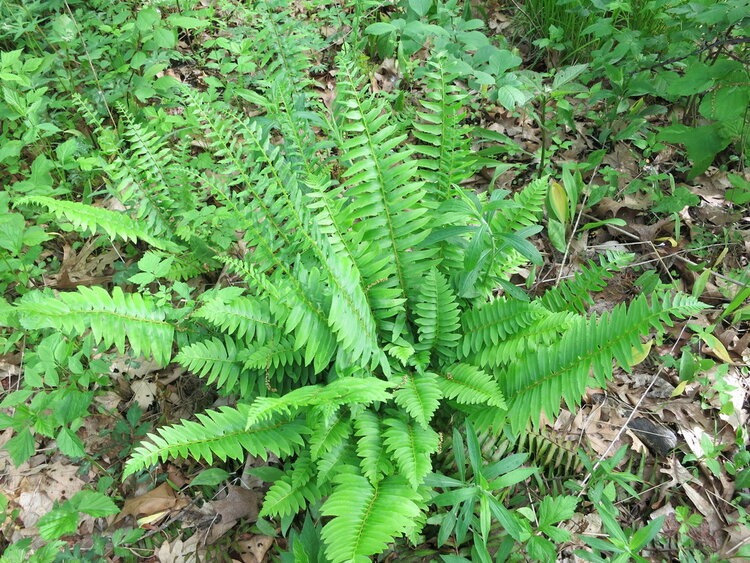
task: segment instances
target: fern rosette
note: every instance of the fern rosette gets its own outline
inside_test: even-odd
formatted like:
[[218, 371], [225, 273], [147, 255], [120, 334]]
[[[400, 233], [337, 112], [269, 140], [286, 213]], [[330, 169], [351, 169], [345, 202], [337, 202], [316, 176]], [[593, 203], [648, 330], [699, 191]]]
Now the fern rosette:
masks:
[[[288, 51], [295, 63], [269, 66], [252, 99], [265, 113], [254, 120], [233, 112], [206, 93], [184, 91], [186, 146], [169, 147], [131, 116], [124, 119], [127, 132], [109, 168], [111, 194], [125, 204], [123, 213], [32, 197], [26, 203], [42, 204], [77, 227], [174, 253], [182, 274], [189, 266], [233, 272], [237, 286], [215, 288], [180, 308], [148, 294], [85, 288], [56, 296], [32, 294], [15, 309], [26, 329], [54, 329], [70, 335], [91, 334], [97, 345], [152, 356], [163, 365], [173, 360], [239, 401], [157, 430], [135, 450], [124, 471], [127, 476], [174, 457], [190, 457], [208, 464], [272, 454], [282, 460], [283, 469], [271, 483], [261, 515], [287, 518], [314, 505], [327, 520], [322, 532], [331, 562], [366, 561], [399, 536], [419, 533], [432, 493], [426, 482], [443, 433], [464, 418], [480, 429], [509, 427], [517, 435], [543, 414], [553, 420], [564, 401], [575, 408], [588, 384], [603, 385], [612, 374], [613, 360], [627, 369], [642, 335], [702, 308], [691, 296], [660, 294], [639, 298], [599, 317], [585, 314], [589, 292], [600, 289], [607, 271], [624, 266], [622, 256], [587, 265], [576, 279], [533, 299], [508, 292], [498, 298], [493, 289], [508, 286], [511, 273], [539, 253], [527, 239], [543, 212], [547, 180], [537, 180], [507, 200], [503, 191], [480, 195], [460, 185], [491, 162], [473, 150], [470, 130], [462, 125], [464, 96], [444, 57], [434, 57], [425, 76], [427, 94], [409, 130], [384, 97], [373, 93], [353, 51], [340, 55], [336, 99], [330, 111], [314, 102], [310, 85], [294, 70], [306, 54], [298, 49]], [[203, 146], [201, 158], [187, 158], [189, 146]], [[161, 277], [176, 279], [183, 275], [170, 268]]]

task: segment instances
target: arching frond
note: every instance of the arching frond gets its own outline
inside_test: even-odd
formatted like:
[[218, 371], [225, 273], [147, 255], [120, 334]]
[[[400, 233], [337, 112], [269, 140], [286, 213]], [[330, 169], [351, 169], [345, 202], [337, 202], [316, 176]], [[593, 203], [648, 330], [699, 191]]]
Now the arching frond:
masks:
[[122, 353], [127, 353], [126, 338], [135, 355], [153, 356], [157, 363], [164, 365], [171, 359], [174, 330], [174, 326], [166, 320], [166, 309], [156, 304], [153, 298], [136, 294], [125, 294], [119, 287], [115, 287], [111, 294], [101, 287], [79, 287], [77, 291], [61, 293], [56, 297], [39, 293], [31, 293], [16, 307], [23, 326], [28, 329], [51, 328], [70, 335], [79, 336], [90, 330], [95, 342], [108, 347], [114, 345]]

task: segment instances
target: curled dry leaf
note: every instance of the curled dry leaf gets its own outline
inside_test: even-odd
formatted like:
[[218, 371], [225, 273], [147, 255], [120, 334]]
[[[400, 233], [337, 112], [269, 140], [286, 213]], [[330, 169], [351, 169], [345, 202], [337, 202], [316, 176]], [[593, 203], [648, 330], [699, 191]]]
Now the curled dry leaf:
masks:
[[138, 519], [155, 516], [161, 517], [165, 515], [168, 511], [181, 508], [188, 503], [187, 499], [175, 495], [174, 491], [168, 483], [163, 483], [147, 493], [126, 500], [122, 509], [113, 522], [116, 523], [130, 515]]

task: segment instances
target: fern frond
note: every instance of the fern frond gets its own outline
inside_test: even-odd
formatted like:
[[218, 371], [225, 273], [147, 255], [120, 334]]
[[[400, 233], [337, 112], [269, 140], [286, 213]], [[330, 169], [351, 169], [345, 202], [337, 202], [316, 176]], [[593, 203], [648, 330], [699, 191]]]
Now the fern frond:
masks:
[[337, 443], [328, 451], [322, 454], [316, 462], [317, 476], [316, 483], [321, 487], [327, 486], [342, 467], [353, 466], [357, 463], [357, 460], [354, 447], [350, 440], [344, 440]]
[[244, 368], [254, 370], [276, 370], [287, 366], [302, 365], [304, 360], [301, 353], [296, 348], [293, 341], [281, 337], [279, 341], [271, 341], [261, 345], [249, 344], [242, 353], [241, 356], [244, 361]]
[[322, 515], [335, 517], [323, 527], [322, 535], [327, 545], [326, 554], [333, 563], [353, 562], [358, 563], [368, 563], [371, 555], [381, 552], [386, 546], [405, 531], [420, 514], [420, 494], [401, 476], [392, 476], [373, 484], [364, 477], [351, 472], [343, 472], [335, 478], [338, 484], [321, 509]]
[[392, 474], [393, 465], [388, 455], [383, 439], [383, 430], [380, 420], [376, 414], [369, 410], [364, 410], [354, 418], [355, 434], [359, 437], [356, 448], [363, 474], [372, 484], [376, 484], [383, 476]]
[[613, 273], [626, 267], [633, 259], [635, 255], [628, 253], [609, 253], [603, 256], [599, 265], [590, 260], [586, 266], [582, 265], [580, 270], [573, 279], [563, 280], [557, 287], [547, 290], [538, 302], [551, 311], [570, 311], [578, 313], [585, 313], [588, 306], [592, 304], [593, 300], [590, 294], [601, 290], [606, 286], [607, 280], [613, 277]]
[[541, 411], [552, 420], [558, 415], [563, 397], [569, 409], [574, 410], [588, 385], [603, 386], [612, 375], [612, 362], [614, 358], [624, 369], [629, 370], [633, 349], [641, 346], [640, 337], [654, 328], [661, 330], [664, 325], [672, 325], [671, 317], [683, 318], [696, 313], [706, 307], [691, 296], [662, 294], [653, 296], [651, 303], [642, 295], [627, 306], [621, 304], [611, 312], [589, 318], [579, 317], [557, 343], [548, 348], [546, 352], [528, 356], [527, 361], [511, 366], [497, 375], [505, 395], [509, 399], [508, 412], [511, 425], [515, 433], [521, 432], [530, 419], [537, 427]]
[[223, 461], [228, 458], [236, 460], [244, 459], [247, 453], [267, 459], [269, 452], [281, 457], [293, 454], [304, 442], [302, 435], [309, 434], [309, 429], [299, 420], [272, 419], [246, 430], [248, 405], [238, 405], [237, 408], [222, 407], [218, 410], [210, 410], [197, 415], [198, 422], [184, 421], [178, 424], [160, 428], [156, 433], [148, 434], [147, 440], [136, 447], [124, 470], [124, 477], [162, 461], [178, 457], [204, 460], [210, 464], [215, 457]]
[[351, 433], [351, 425], [348, 418], [338, 415], [327, 421], [323, 424], [319, 424], [315, 426], [309, 439], [311, 460], [316, 460], [324, 454], [330, 451], [348, 438]]
[[[320, 235], [314, 218], [307, 207], [302, 204], [301, 187], [289, 163], [283, 159], [279, 148], [272, 145], [266, 132], [253, 122], [232, 118], [229, 122], [233, 124], [231, 134], [241, 133], [251, 152], [253, 166], [249, 169], [241, 167], [246, 156], [233, 139], [227, 138], [228, 129], [222, 120], [218, 120], [207, 111], [203, 111], [201, 117], [216, 140], [217, 151], [227, 165], [243, 179], [244, 186], [253, 196], [263, 217], [261, 225], [247, 226], [255, 235], [250, 243], [257, 247], [253, 257], [265, 270], [271, 267], [279, 272], [290, 289], [294, 288], [295, 297], [309, 308], [309, 304], [300, 277], [305, 275], [300, 265], [291, 270], [292, 256], [307, 251], [316, 257], [318, 266], [325, 272], [326, 280], [333, 288], [330, 307], [325, 321], [346, 351], [350, 353], [355, 361], [361, 359], [365, 364], [374, 358], [376, 363], [381, 361], [382, 353], [378, 348], [374, 321], [356, 270], [350, 266], [345, 257], [335, 253], [326, 239]], [[308, 339], [306, 331], [298, 333], [298, 340]], [[319, 310], [314, 310], [319, 319], [325, 314]], [[308, 361], [314, 355], [308, 350]]]
[[576, 317], [573, 313], [562, 312], [560, 313], [542, 313], [537, 319], [514, 334], [494, 344], [485, 346], [475, 353], [469, 354], [467, 362], [483, 368], [495, 368], [521, 361], [527, 355], [545, 352], [550, 345], [558, 340], [563, 333], [569, 328]]
[[321, 497], [320, 489], [312, 479], [303, 485], [299, 486], [294, 486], [291, 481], [292, 477], [283, 477], [273, 483], [265, 495], [262, 509], [259, 514], [260, 517], [285, 517], [294, 515], [307, 507], [308, 503], [312, 504], [318, 501]]
[[469, 137], [469, 128], [461, 125], [467, 114], [462, 108], [468, 97], [455, 83], [458, 75], [447, 70], [449, 63], [446, 57], [438, 56], [428, 62], [426, 97], [420, 101], [424, 111], [417, 111], [418, 120], [414, 124], [414, 136], [425, 144], [415, 145], [414, 149], [426, 157], [420, 159], [421, 173], [427, 182], [429, 192], [435, 201], [442, 201], [448, 197], [450, 188], [472, 176], [477, 166], [477, 157], [471, 150], [471, 141]]
[[103, 344], [108, 347], [113, 345], [122, 353], [126, 353], [126, 338], [135, 355], [152, 355], [157, 363], [165, 366], [171, 357], [174, 330], [174, 326], [166, 321], [167, 309], [156, 304], [153, 298], [136, 294], [124, 294], [118, 286], [114, 288], [111, 295], [101, 287], [79, 287], [76, 292], [61, 293], [56, 297], [36, 293], [28, 295], [17, 307], [21, 324], [28, 329], [52, 328], [70, 335], [82, 335], [89, 329], [95, 342]]
[[118, 238], [127, 242], [141, 240], [158, 249], [176, 251], [180, 248], [170, 241], [153, 236], [138, 223], [128, 216], [122, 213], [77, 202], [73, 202], [42, 196], [27, 196], [18, 200], [18, 204], [35, 204], [45, 206], [60, 219], [65, 219], [78, 229], [96, 232], [97, 228], [102, 230], [112, 239]]
[[531, 182], [513, 196], [514, 207], [503, 209], [501, 213], [495, 213], [491, 223], [493, 232], [500, 233], [511, 233], [525, 227], [537, 224], [545, 206], [545, 200], [547, 193], [549, 179], [541, 178]]
[[271, 516], [283, 517], [293, 515], [307, 507], [308, 503], [315, 503], [323, 496], [322, 489], [314, 482], [314, 466], [308, 452], [303, 451], [293, 463], [291, 469], [282, 477], [274, 482], [265, 496], [262, 509], [258, 515], [262, 517]]
[[424, 428], [428, 428], [433, 415], [439, 406], [442, 395], [437, 376], [431, 373], [405, 373], [402, 380], [402, 387], [394, 392], [395, 403], [400, 406]]
[[388, 417], [382, 422], [386, 428], [383, 434], [385, 446], [393, 457], [401, 473], [415, 489], [422, 484], [424, 477], [432, 470], [431, 455], [437, 451], [439, 442], [439, 436], [431, 427], [427, 428], [409, 423], [400, 418]]
[[352, 233], [360, 240], [372, 242], [377, 260], [384, 260], [382, 270], [375, 279], [367, 279], [368, 286], [380, 280], [387, 280], [398, 288], [402, 299], [410, 298], [433, 263], [434, 249], [419, 249], [420, 244], [429, 233], [430, 216], [426, 206], [417, 204], [425, 199], [423, 183], [414, 180], [417, 163], [409, 158], [409, 151], [397, 149], [406, 138], [397, 126], [388, 124], [389, 112], [384, 103], [368, 93], [365, 82], [348, 55], [340, 56], [337, 103], [343, 110], [343, 130], [346, 136], [342, 150], [342, 161], [350, 163], [343, 175], [346, 179], [344, 186], [348, 205], [341, 208], [341, 226]]
[[138, 123], [123, 105], [118, 106], [125, 123], [124, 135], [128, 143], [128, 149], [121, 149], [113, 154], [114, 158], [108, 168], [108, 174], [117, 184], [115, 194], [137, 219], [144, 221], [150, 230], [158, 235], [172, 236], [174, 232], [174, 220], [182, 206], [186, 209], [194, 207], [191, 203], [192, 197], [186, 185], [176, 186], [166, 172], [174, 162], [175, 151], [168, 148], [166, 142], [142, 124]]
[[495, 378], [485, 372], [478, 367], [467, 364], [456, 364], [443, 373], [439, 373], [441, 376], [438, 382], [444, 397], [466, 404], [484, 404], [502, 409], [506, 408], [506, 403], [502, 392]]
[[273, 307], [272, 313], [286, 332], [293, 334], [294, 350], [304, 349], [304, 361], [305, 365], [313, 363], [318, 372], [322, 371], [329, 363], [336, 350], [336, 341], [326, 322], [325, 315], [319, 304], [312, 300], [317, 289], [303, 283], [309, 280], [315, 283], [315, 279], [307, 278], [302, 281], [284, 276], [272, 280], [252, 265], [241, 260], [227, 257], [220, 257], [220, 260], [245, 277], [249, 282], [253, 282], [267, 294]]
[[226, 393], [231, 392], [238, 380], [243, 365], [238, 359], [238, 351], [232, 338], [226, 337], [223, 342], [217, 338], [213, 338], [182, 347], [174, 360], [187, 369], [196, 374], [206, 378], [209, 384], [215, 383], [217, 388]]
[[320, 385], [301, 387], [281, 397], [262, 397], [255, 400], [248, 410], [247, 426], [249, 427], [277, 413], [283, 412], [287, 413], [305, 406], [325, 405], [334, 406], [355, 403], [367, 404], [377, 401], [384, 401], [391, 397], [389, 389], [393, 384], [373, 377], [342, 377], [324, 386]]
[[278, 332], [278, 326], [272, 321], [270, 311], [265, 301], [242, 294], [245, 292], [240, 288], [223, 288], [215, 293], [200, 307], [193, 313], [194, 317], [206, 319], [221, 330], [238, 338], [243, 338], [261, 345], [272, 335]]
[[458, 332], [460, 326], [458, 305], [454, 294], [447, 280], [434, 267], [424, 278], [420, 294], [414, 307], [415, 323], [418, 327], [419, 337], [418, 349], [435, 350], [440, 356], [449, 358], [455, 355], [454, 349], [461, 337]]
[[501, 297], [491, 302], [466, 310], [462, 316], [462, 322], [464, 330], [461, 345], [461, 351], [464, 356], [483, 351], [486, 347], [490, 347], [513, 335], [529, 325], [543, 314], [538, 305], [533, 303], [511, 300]]

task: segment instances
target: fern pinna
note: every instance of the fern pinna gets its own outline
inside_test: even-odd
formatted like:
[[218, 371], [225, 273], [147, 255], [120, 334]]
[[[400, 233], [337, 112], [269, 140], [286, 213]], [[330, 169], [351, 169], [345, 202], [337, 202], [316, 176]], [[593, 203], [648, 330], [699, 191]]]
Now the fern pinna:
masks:
[[[129, 116], [121, 152], [110, 168], [110, 194], [127, 202], [121, 213], [35, 197], [20, 203], [43, 205], [76, 227], [191, 257], [199, 256], [203, 267], [232, 271], [246, 285], [216, 288], [176, 306], [150, 295], [95, 288], [57, 295], [31, 292], [14, 307], [21, 327], [54, 330], [73, 335], [89, 334], [100, 346], [152, 356], [160, 363], [177, 362], [227, 394], [238, 396], [238, 402], [158, 430], [136, 448], [126, 467], [126, 476], [173, 457], [190, 457], [207, 462], [274, 453], [284, 464], [269, 489], [261, 515], [285, 518], [316, 504], [327, 521], [322, 532], [331, 561], [366, 561], [399, 535], [415, 536], [423, 525], [432, 490], [425, 483], [449, 420], [467, 419], [478, 429], [507, 426], [518, 436], [529, 424], [556, 417], [563, 400], [574, 409], [588, 384], [601, 385], [612, 375], [613, 360], [627, 369], [642, 335], [702, 308], [691, 296], [660, 294], [639, 298], [599, 317], [584, 314], [589, 291], [601, 289], [599, 273], [622, 264], [620, 258], [586, 268], [580, 278], [533, 300], [509, 291], [498, 298], [493, 289], [507, 284], [514, 268], [539, 254], [528, 241], [543, 208], [547, 182], [539, 179], [509, 200], [501, 190], [481, 195], [458, 185], [486, 162], [475, 157], [468, 132], [459, 126], [464, 97], [444, 57], [435, 56], [425, 77], [428, 94], [412, 130], [394, 119], [387, 99], [370, 91], [366, 75], [352, 51], [340, 55], [336, 101], [330, 109], [318, 107], [283, 63], [261, 81], [256, 99], [268, 113], [252, 119], [238, 113], [208, 94], [185, 89], [184, 144], [203, 147], [201, 157], [158, 158], [159, 171], [149, 155], [163, 155], [166, 145]], [[312, 122], [329, 140], [305, 148]], [[135, 208], [136, 184], [151, 195], [144, 212]], [[189, 198], [169, 189], [178, 175], [192, 191]], [[298, 90], [297, 95], [283, 94], [283, 83]], [[157, 172], [165, 183], [154, 193]], [[295, 107], [294, 95], [302, 96], [303, 108]], [[229, 252], [217, 243], [232, 239]]]

